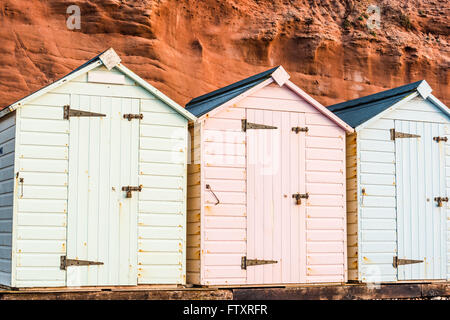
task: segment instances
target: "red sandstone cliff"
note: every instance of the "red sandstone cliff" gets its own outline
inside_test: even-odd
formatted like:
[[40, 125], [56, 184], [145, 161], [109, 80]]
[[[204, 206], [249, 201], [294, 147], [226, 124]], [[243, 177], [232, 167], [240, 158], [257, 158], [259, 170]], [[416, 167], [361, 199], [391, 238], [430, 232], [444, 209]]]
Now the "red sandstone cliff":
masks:
[[[114, 47], [128, 67], [179, 103], [184, 104], [191, 98], [277, 65], [282, 64], [292, 76], [293, 81], [325, 105], [368, 94], [421, 79], [426, 79], [434, 89], [434, 95], [450, 106], [450, 64], [449, 27], [450, 5], [449, 0], [344, 0], [134, 0], [104, 0], [100, 1], [78, 0], [0, 0], [0, 106], [5, 106], [64, 75], [88, 59], [109, 47]], [[66, 8], [74, 3], [81, 8], [81, 29], [72, 31], [66, 27]], [[369, 4], [377, 4], [381, 10], [381, 29], [368, 30], [366, 24], [370, 16], [365, 13]]]

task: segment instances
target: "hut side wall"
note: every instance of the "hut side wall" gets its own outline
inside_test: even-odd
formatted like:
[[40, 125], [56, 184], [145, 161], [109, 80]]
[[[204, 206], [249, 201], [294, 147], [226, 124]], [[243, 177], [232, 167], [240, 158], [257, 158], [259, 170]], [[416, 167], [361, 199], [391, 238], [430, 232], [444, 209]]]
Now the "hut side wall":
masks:
[[[140, 126], [139, 153], [139, 183], [144, 186], [143, 191], [137, 194], [139, 198], [138, 227], [138, 284], [152, 283], [179, 284], [185, 283], [185, 232], [186, 210], [185, 199], [186, 193], [187, 129], [187, 120], [137, 84], [131, 79], [125, 76], [125, 84], [121, 85], [88, 82], [87, 73], [57, 88], [17, 110], [17, 131], [16, 156], [18, 176], [24, 178], [22, 195], [22, 185], [18, 186], [14, 222], [13, 280], [12, 287], [53, 287], [66, 285], [66, 273], [59, 268], [60, 256], [66, 254], [69, 136], [69, 121], [63, 120], [63, 106], [77, 100], [78, 95], [95, 97], [140, 99], [140, 111], [144, 116]], [[105, 67], [99, 67], [95, 71], [115, 74], [122, 74], [117, 70], [107, 71]]]
[[346, 137], [346, 173], [347, 203], [347, 231], [348, 277], [349, 280], [358, 280], [358, 215], [357, 182], [357, 134], [354, 133]]
[[13, 214], [14, 173], [15, 146], [16, 124], [16, 112], [2, 119], [0, 123], [0, 211], [0, 285], [11, 286], [12, 244]]
[[[394, 128], [394, 120], [425, 121], [429, 122], [448, 123], [448, 119], [430, 102], [417, 97], [372, 123], [358, 133], [358, 142], [360, 163], [359, 186], [358, 194], [360, 198], [359, 217], [359, 237], [361, 242], [358, 250], [359, 280], [363, 282], [397, 281], [397, 271], [392, 264], [393, 257], [397, 252], [396, 188], [395, 145], [390, 136], [390, 129]], [[446, 166], [450, 168], [450, 159], [446, 156]], [[447, 221], [447, 230], [450, 225]], [[450, 176], [448, 169], [446, 175]], [[365, 194], [361, 193], [364, 188]]]
[[62, 106], [70, 104], [70, 94], [64, 93], [48, 93], [17, 110], [16, 170], [19, 179], [23, 177], [23, 183], [17, 183], [15, 198], [13, 245], [13, 268], [12, 287], [40, 287], [65, 286], [65, 272], [59, 269], [60, 257], [66, 253], [68, 174], [69, 121], [63, 120], [63, 110]]
[[241, 119], [245, 119], [245, 112], [247, 108], [279, 111], [304, 112], [309, 131], [306, 135], [306, 189], [310, 195], [306, 209], [307, 253], [306, 262], [306, 282], [341, 282], [346, 281], [347, 258], [345, 182], [345, 132], [332, 121], [326, 117], [288, 88], [273, 84], [254, 93], [234, 106], [220, 112], [213, 117], [206, 119], [203, 136], [204, 146], [202, 153], [202, 162], [205, 179], [202, 183], [202, 189], [208, 183], [220, 200], [220, 204], [215, 206], [215, 199], [209, 190], [204, 189], [204, 222], [202, 234], [204, 247], [202, 252], [204, 279], [202, 284], [246, 284], [246, 272], [240, 268], [240, 259], [247, 253], [246, 242], [246, 153], [245, 146], [246, 136], [241, 127]]
[[201, 248], [201, 194], [200, 190], [201, 174], [201, 153], [200, 149], [201, 143], [201, 125], [197, 125], [189, 126], [190, 144], [191, 151], [190, 160], [188, 163], [188, 175], [187, 182], [188, 186], [187, 201], [187, 259], [186, 263], [187, 273], [187, 283], [194, 284], [201, 284], [201, 276], [200, 278], [201, 268], [200, 254]]

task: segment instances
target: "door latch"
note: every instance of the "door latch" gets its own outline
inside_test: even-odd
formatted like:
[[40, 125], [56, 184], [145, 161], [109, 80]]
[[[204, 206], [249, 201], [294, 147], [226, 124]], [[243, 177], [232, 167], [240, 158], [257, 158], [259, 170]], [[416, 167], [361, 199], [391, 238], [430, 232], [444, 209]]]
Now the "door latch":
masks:
[[441, 141], [447, 142], [448, 140], [448, 138], [447, 137], [443, 137], [437, 136], [438, 137], [433, 137], [433, 140], [439, 143]]
[[434, 200], [438, 203], [438, 207], [442, 207], [443, 206], [443, 202], [447, 202], [449, 201], [448, 197], [435, 197]]
[[133, 119], [138, 119], [142, 120], [143, 118], [143, 114], [124, 114], [123, 117], [124, 119], [128, 119], [128, 121], [131, 121]]
[[301, 205], [301, 199], [307, 199], [309, 198], [309, 194], [307, 193], [303, 194], [297, 193], [298, 194], [293, 194], [292, 197], [293, 198], [296, 200], [296, 205]]
[[126, 186], [122, 187], [122, 191], [128, 192], [126, 194], [126, 198], [132, 198], [132, 193], [133, 191], [137, 192], [141, 192], [142, 190], [142, 185], [138, 186]]
[[296, 133], [297, 135], [300, 132], [308, 132], [309, 130], [309, 128], [307, 127], [292, 127], [292, 131]]

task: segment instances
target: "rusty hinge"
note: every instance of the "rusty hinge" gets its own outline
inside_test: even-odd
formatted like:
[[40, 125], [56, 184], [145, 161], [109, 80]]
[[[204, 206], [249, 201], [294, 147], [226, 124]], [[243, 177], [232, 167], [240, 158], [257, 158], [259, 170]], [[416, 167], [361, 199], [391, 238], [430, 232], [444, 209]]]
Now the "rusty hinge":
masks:
[[309, 128], [307, 127], [293, 127], [292, 130], [294, 132], [297, 134], [300, 132], [308, 132], [309, 130]]
[[394, 256], [393, 259], [393, 266], [394, 268], [398, 268], [399, 265], [404, 265], [420, 263], [424, 262], [424, 260], [420, 260], [406, 259], [400, 259], [396, 256]]
[[437, 136], [438, 137], [433, 137], [433, 140], [439, 143], [441, 141], [447, 142], [448, 140], [448, 138], [447, 137], [443, 137]]
[[128, 119], [128, 121], [131, 121], [133, 119], [141, 119], [142, 121], [143, 117], [143, 114], [124, 114], [123, 117], [124, 119]]
[[296, 204], [299, 205], [301, 205], [301, 199], [309, 199], [309, 194], [307, 193], [303, 194], [297, 193], [298, 194], [293, 194], [292, 197], [293, 198], [296, 200]]
[[246, 255], [241, 258], [241, 268], [242, 270], [246, 270], [248, 266], [252, 266], [270, 264], [274, 264], [278, 263], [278, 261], [272, 260], [265, 260], [251, 259], [247, 259]]
[[242, 131], [246, 132], [249, 129], [277, 129], [277, 127], [275, 126], [266, 125], [247, 122], [246, 118], [241, 120], [242, 124]]
[[106, 115], [104, 114], [91, 112], [87, 111], [72, 109], [71, 110], [70, 105], [65, 105], [64, 108], [64, 113], [63, 117], [65, 120], [69, 120], [70, 117], [105, 117]]
[[390, 129], [391, 139], [392, 140], [394, 140], [398, 138], [416, 138], [420, 137], [420, 135], [407, 133], [399, 132], [394, 129]]
[[133, 191], [137, 192], [141, 192], [143, 187], [142, 185], [138, 186], [123, 186], [121, 190], [127, 192], [126, 197], [127, 198], [132, 198], [132, 193]]
[[447, 202], [449, 201], [448, 197], [436, 197], [435, 196], [434, 201], [438, 202], [438, 207], [442, 207], [443, 205], [442, 201], [443, 202]]
[[70, 259], [69, 259], [65, 256], [61, 256], [60, 259], [60, 269], [63, 270], [67, 270], [67, 267], [72, 266], [79, 266], [98, 265], [102, 265], [105, 263], [101, 262], [97, 262], [84, 260]]

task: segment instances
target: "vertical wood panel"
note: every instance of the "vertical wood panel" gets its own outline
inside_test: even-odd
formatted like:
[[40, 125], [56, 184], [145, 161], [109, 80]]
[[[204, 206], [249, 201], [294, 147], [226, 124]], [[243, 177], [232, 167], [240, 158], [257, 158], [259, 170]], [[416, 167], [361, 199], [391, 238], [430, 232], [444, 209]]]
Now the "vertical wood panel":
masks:
[[281, 128], [273, 133], [273, 144], [274, 148], [272, 156], [274, 162], [277, 161], [277, 168], [276, 173], [272, 175], [273, 183], [273, 227], [273, 239], [272, 258], [275, 260], [280, 262], [272, 266], [272, 283], [282, 283], [282, 265], [281, 261], [282, 255], [282, 236], [283, 232], [282, 227], [282, 203], [283, 199], [282, 192], [282, 157], [277, 155], [282, 155], [282, 120], [282, 114], [279, 112], [273, 112], [273, 118], [272, 125]]
[[[282, 224], [282, 232], [281, 241], [282, 245], [281, 256], [283, 263], [281, 267], [282, 277], [282, 283], [290, 283], [292, 273], [291, 262], [291, 243], [290, 239], [291, 237], [290, 226], [292, 202], [290, 197], [291, 193], [290, 180], [291, 174], [290, 170], [291, 160], [289, 156], [287, 156], [290, 152], [290, 143], [291, 131], [285, 129], [290, 127], [290, 114], [285, 112], [281, 113], [281, 154], [284, 155], [281, 160], [282, 190], [282, 204], [281, 208]], [[288, 199], [284, 198], [285, 194]]]
[[[290, 236], [291, 249], [290, 253], [291, 275], [289, 282], [299, 282], [300, 278], [300, 243], [301, 239], [300, 230], [301, 218], [300, 220], [301, 211], [301, 207], [294, 204], [294, 200], [291, 195], [297, 193], [302, 193], [301, 190], [303, 187], [299, 178], [300, 176], [299, 166], [301, 162], [300, 152], [305, 150], [300, 150], [299, 145], [300, 135], [295, 134], [291, 131], [289, 135], [290, 144], [288, 153], [285, 155], [290, 157], [289, 178], [290, 191], [288, 195], [291, 204], [290, 207], [290, 218], [289, 225], [291, 238]], [[299, 115], [295, 113], [290, 113], [290, 123], [284, 130], [289, 132], [289, 128], [300, 126], [298, 119]], [[302, 263], [306, 263], [304, 259]], [[304, 204], [304, 199], [302, 201]]]
[[442, 125], [422, 122], [395, 120], [396, 131], [419, 134], [421, 138], [396, 139], [397, 191], [398, 257], [404, 259], [424, 260], [424, 262], [416, 264], [402, 265], [398, 267], [398, 280], [445, 279], [446, 275], [445, 231], [445, 209], [438, 207], [434, 200], [436, 196], [446, 197], [445, 182], [445, 150], [445, 142], [433, 142], [433, 137], [445, 135]]
[[[255, 161], [257, 158], [256, 150], [257, 152], [256, 138], [255, 136], [256, 132], [252, 130], [247, 132], [247, 183], [247, 257], [256, 257], [256, 217], [255, 213], [256, 207], [256, 198], [258, 185], [256, 182], [256, 166]], [[247, 283], [257, 283], [256, 275], [255, 272], [247, 272]], [[252, 121], [249, 119], [255, 119], [255, 110], [247, 109], [246, 112], [246, 117], [247, 121]]]

